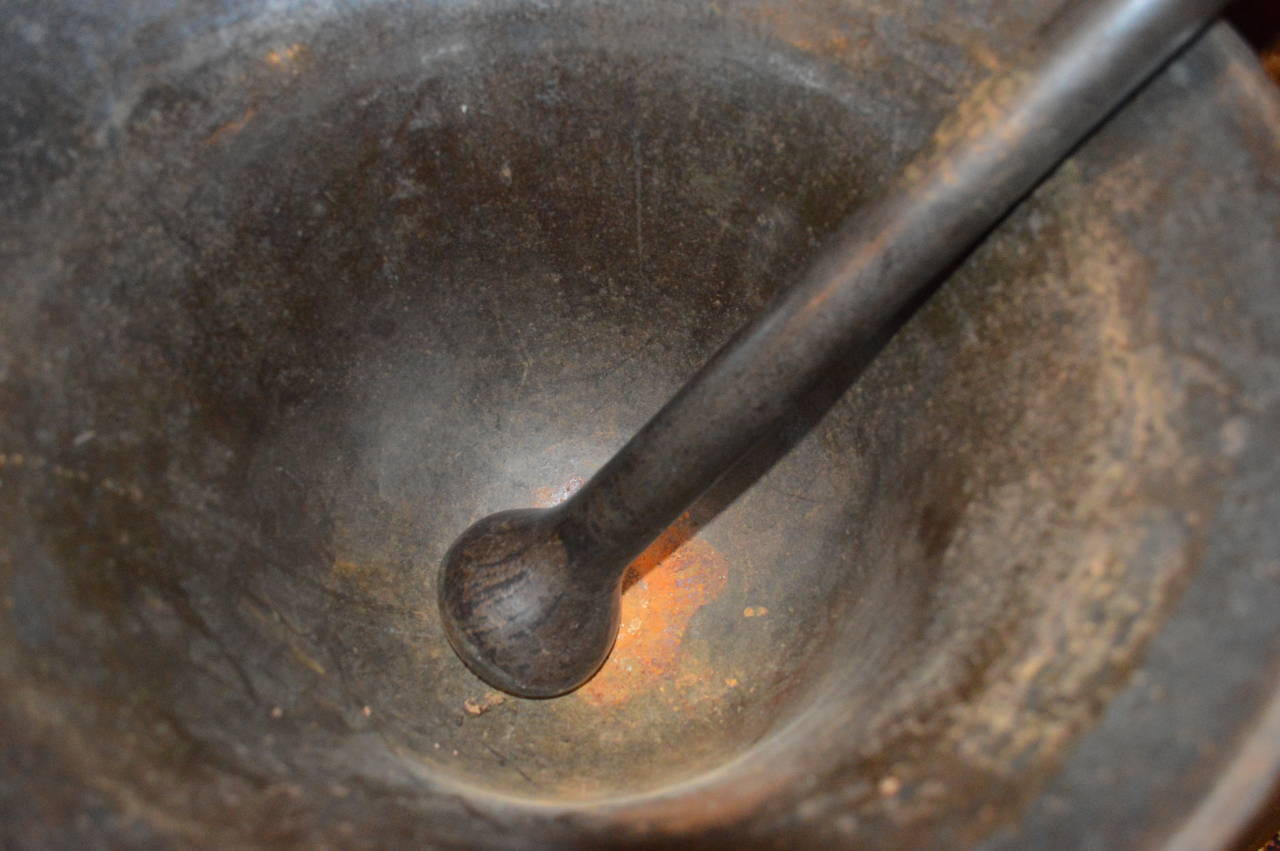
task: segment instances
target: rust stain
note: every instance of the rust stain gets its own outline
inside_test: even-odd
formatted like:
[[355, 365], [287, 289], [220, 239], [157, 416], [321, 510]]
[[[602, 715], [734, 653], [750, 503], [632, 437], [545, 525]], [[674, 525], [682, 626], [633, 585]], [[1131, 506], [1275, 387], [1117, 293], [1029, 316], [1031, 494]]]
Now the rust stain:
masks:
[[269, 64], [276, 67], [283, 67], [289, 65], [305, 51], [305, 46], [299, 43], [294, 43], [268, 52], [264, 57], [265, 61]]
[[583, 486], [585, 479], [576, 476], [569, 479], [562, 485], [556, 488], [548, 487], [537, 488], [534, 492], [534, 501], [535, 507], [551, 507], [564, 502]]
[[574, 694], [593, 706], [604, 707], [619, 705], [641, 694], [668, 686], [691, 687], [697, 682], [682, 682], [678, 674], [681, 645], [693, 614], [724, 591], [728, 576], [728, 563], [708, 542], [693, 535], [697, 531], [686, 516], [669, 529], [631, 565], [624, 583], [620, 630], [613, 652], [598, 674]]
[[[858, 33], [856, 41], [834, 24], [829, 16], [825, 18], [798, 10], [791, 5], [785, 4], [745, 8], [734, 12], [798, 49], [810, 54], [839, 57], [846, 56], [863, 45], [868, 39], [867, 33]], [[727, 10], [717, 8], [718, 13], [725, 14]]]
[[205, 144], [209, 145], [216, 144], [238, 133], [246, 127], [256, 114], [256, 108], [250, 107], [238, 118], [228, 122], [215, 129], [205, 140]]
[[[728, 563], [716, 549], [696, 535], [697, 526], [685, 514], [630, 565], [624, 580], [619, 634], [609, 659], [591, 681], [574, 693], [578, 698], [595, 707], [613, 707], [649, 691], [666, 691], [667, 687], [686, 690], [704, 684], [710, 672], [690, 673], [688, 663], [681, 668], [681, 647], [689, 622], [698, 609], [715, 599], [727, 585]], [[583, 486], [585, 479], [574, 476], [558, 487], [544, 487], [534, 490], [534, 505], [543, 508], [561, 504]], [[761, 616], [768, 610], [758, 607]], [[468, 701], [467, 712], [474, 713]]]
[[140, 503], [145, 495], [137, 485], [107, 477], [94, 483], [87, 471], [69, 468], [59, 464], [50, 462], [47, 458], [37, 455], [26, 455], [22, 453], [0, 454], [0, 469], [7, 467], [24, 468], [34, 471], [43, 471], [63, 480], [85, 484], [90, 484], [102, 491]]
[[363, 569], [359, 564], [351, 561], [338, 559], [333, 563], [333, 573], [344, 578], [354, 578], [358, 576], [362, 573]]
[[399, 588], [391, 571], [384, 565], [373, 563], [363, 563], [345, 559], [335, 559], [331, 569], [331, 576], [351, 589], [358, 591], [367, 597], [389, 603], [401, 603]]
[[1261, 61], [1265, 71], [1275, 82], [1280, 83], [1280, 38], [1277, 41], [1263, 51], [1260, 56]]

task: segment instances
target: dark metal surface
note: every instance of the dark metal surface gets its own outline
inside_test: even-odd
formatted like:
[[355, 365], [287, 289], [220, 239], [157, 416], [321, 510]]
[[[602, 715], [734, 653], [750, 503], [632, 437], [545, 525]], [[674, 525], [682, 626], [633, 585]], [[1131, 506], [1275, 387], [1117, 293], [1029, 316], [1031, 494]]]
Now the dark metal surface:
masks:
[[560, 507], [492, 515], [471, 526], [446, 555], [440, 577], [440, 609], [447, 636], [462, 660], [486, 682], [523, 697], [555, 697], [578, 687], [598, 671], [614, 643], [619, 621], [621, 586], [629, 565], [747, 452], [811, 397], [819, 380], [836, 366], [867, 360], [884, 341], [887, 328], [1031, 189], [1099, 122], [1219, 12], [1225, 0], [1095, 0], [1072, 5], [1033, 40], [1012, 68], [984, 81], [939, 127], [927, 149], [841, 227], [811, 268], [713, 357], [602, 469]]
[[17, 848], [698, 846], [703, 847], [1150, 847], [1209, 822], [1211, 847], [1249, 817], [1247, 795], [1198, 819], [1221, 780], [1274, 773], [1277, 756], [1251, 744], [1277, 695], [1280, 378], [1278, 101], [1236, 39], [1221, 30], [1177, 60], [1028, 199], [903, 327], [849, 393], [797, 413], [772, 446], [779, 459], [721, 483], [646, 554], [623, 594], [619, 645], [595, 681], [561, 701], [502, 700], [456, 663], [436, 616], [435, 569], [458, 529], [508, 504], [552, 505], [607, 459], [932, 133], [943, 115], [1053, 16], [1057, 4], [973, 0], [941, 14], [936, 2], [562, 3], [49, 3], [6, 3], [0, 19], [0, 295], [0, 824]]

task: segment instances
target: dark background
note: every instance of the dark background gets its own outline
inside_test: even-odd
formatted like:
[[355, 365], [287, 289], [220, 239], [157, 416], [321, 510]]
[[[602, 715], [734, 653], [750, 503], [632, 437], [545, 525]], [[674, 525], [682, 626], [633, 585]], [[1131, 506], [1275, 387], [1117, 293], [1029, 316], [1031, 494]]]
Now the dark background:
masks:
[[1273, 79], [1280, 83], [1280, 3], [1275, 0], [1240, 0], [1229, 9], [1228, 17], [1237, 28], [1259, 53], [1264, 67]]
[[[1228, 18], [1258, 53], [1263, 66], [1273, 80], [1280, 84], [1280, 0], [1241, 0], [1229, 8]], [[1280, 780], [1278, 780], [1272, 798], [1272, 804], [1257, 821], [1243, 838], [1239, 847], [1240, 851], [1256, 851], [1266, 844], [1269, 839], [1280, 836]]]

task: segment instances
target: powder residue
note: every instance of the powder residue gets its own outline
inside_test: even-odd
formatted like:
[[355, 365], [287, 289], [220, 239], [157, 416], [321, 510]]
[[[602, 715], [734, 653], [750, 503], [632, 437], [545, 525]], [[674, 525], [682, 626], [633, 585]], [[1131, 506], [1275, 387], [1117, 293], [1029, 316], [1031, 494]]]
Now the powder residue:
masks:
[[682, 518], [631, 564], [624, 582], [619, 634], [614, 649], [599, 673], [575, 694], [593, 706], [614, 706], [653, 689], [669, 685], [680, 686], [677, 676], [682, 642], [693, 614], [721, 593], [727, 584], [728, 564], [715, 548], [698, 536], [688, 518]]
[[[690, 621], [696, 611], [717, 597], [727, 585], [728, 563], [717, 550], [697, 534], [697, 527], [686, 514], [670, 527], [630, 565], [624, 579], [619, 633], [609, 659], [592, 679], [573, 694], [580, 699], [596, 707], [617, 706], [645, 692], [670, 686], [676, 689], [687, 689], [705, 677], [695, 676], [686, 681], [680, 676], [681, 646]], [[535, 506], [550, 507], [564, 502], [584, 484], [584, 478], [574, 476], [559, 487], [541, 487], [533, 492]]]

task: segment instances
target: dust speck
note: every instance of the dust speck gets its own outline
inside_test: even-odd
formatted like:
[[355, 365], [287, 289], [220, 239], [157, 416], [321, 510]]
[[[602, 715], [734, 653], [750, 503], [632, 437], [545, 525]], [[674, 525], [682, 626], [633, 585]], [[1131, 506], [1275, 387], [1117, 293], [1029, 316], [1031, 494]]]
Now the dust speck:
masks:
[[499, 692], [492, 691], [479, 698], [467, 698], [464, 702], [464, 709], [469, 715], [479, 716], [506, 702], [506, 696]]

